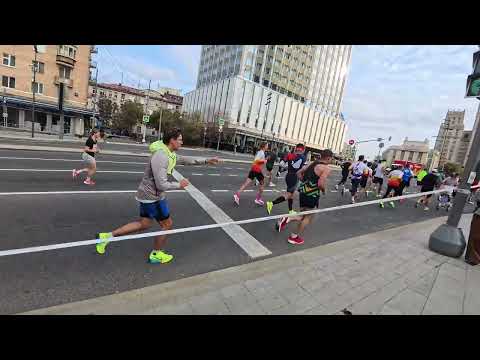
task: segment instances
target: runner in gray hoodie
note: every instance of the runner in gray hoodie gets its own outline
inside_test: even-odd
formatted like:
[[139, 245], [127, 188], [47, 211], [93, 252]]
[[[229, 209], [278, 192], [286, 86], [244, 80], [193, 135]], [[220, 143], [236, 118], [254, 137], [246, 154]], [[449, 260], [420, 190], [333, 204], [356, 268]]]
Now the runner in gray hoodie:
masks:
[[[207, 159], [200, 159], [192, 157], [186, 157], [180, 156], [175, 153], [181, 146], [183, 142], [180, 129], [175, 128], [167, 132], [162, 142], [156, 142], [151, 145], [150, 150], [155, 153], [151, 156], [136, 194], [136, 199], [139, 203], [140, 209], [140, 220], [135, 221], [121, 227], [111, 232], [97, 234], [97, 238], [99, 242], [96, 247], [98, 253], [103, 255], [110, 238], [117, 236], [123, 236], [150, 228], [153, 224], [153, 220], [157, 221], [163, 230], [167, 230], [171, 229], [173, 224], [170, 213], [165, 191], [175, 189], [183, 189], [190, 184], [187, 179], [183, 179], [179, 182], [168, 182], [168, 175], [172, 175], [174, 168], [176, 164], [195, 165], [216, 164], [219, 162], [217, 158]], [[166, 263], [172, 260], [174, 256], [161, 251], [166, 242], [166, 235], [155, 236], [153, 250], [149, 256], [149, 263]]]

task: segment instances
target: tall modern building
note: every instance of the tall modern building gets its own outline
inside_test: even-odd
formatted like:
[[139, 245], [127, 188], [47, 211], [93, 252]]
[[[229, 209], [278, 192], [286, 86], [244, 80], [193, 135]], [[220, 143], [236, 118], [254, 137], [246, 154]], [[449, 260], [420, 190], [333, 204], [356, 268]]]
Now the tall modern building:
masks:
[[352, 45], [208, 45], [202, 47], [196, 89], [186, 94], [183, 105], [183, 110], [188, 113], [198, 113], [207, 122], [214, 122], [220, 117], [228, 121], [229, 127], [235, 129], [237, 144], [241, 146], [256, 142], [262, 138], [286, 145], [302, 142], [312, 149], [330, 148], [338, 155], [342, 150], [347, 129], [340, 110], [351, 57]]
[[464, 124], [465, 110], [448, 110], [445, 120], [440, 126], [434, 149], [440, 153], [439, 166], [443, 166], [446, 162], [451, 162], [463, 165], [465, 161], [465, 159], [472, 135], [472, 131], [464, 131]]

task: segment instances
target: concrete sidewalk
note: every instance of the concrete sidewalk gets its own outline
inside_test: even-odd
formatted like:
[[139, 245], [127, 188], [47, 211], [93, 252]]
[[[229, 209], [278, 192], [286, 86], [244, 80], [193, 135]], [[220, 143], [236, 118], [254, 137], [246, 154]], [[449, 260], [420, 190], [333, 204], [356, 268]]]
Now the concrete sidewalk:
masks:
[[[244, 314], [342, 314], [350, 312], [354, 315], [359, 314], [480, 314], [480, 266], [472, 267], [463, 262], [463, 258], [454, 259], [433, 253], [427, 247], [429, 234], [447, 218], [437, 218], [425, 222], [394, 228], [317, 247], [192, 277], [113, 295], [32, 311], [24, 314]], [[463, 215], [461, 225], [467, 240], [472, 215]]]

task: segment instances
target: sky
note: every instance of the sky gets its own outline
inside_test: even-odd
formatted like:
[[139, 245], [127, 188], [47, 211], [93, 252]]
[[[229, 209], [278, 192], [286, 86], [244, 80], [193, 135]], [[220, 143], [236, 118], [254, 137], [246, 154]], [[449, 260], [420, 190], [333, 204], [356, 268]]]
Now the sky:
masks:
[[[353, 139], [357, 141], [392, 137], [391, 142], [386, 142], [384, 147], [401, 144], [405, 138], [422, 141], [427, 137], [432, 148], [440, 124], [449, 109], [466, 109], [465, 128], [471, 130], [479, 104], [478, 100], [464, 98], [467, 75], [472, 71], [472, 54], [478, 50], [478, 46], [434, 45], [397, 45], [377, 46], [354, 45], [352, 53], [352, 58], [343, 100], [342, 109], [348, 128], [346, 140]], [[98, 78], [99, 82], [121, 82], [123, 72], [123, 85], [148, 88], [148, 80], [152, 79], [152, 88], [169, 87], [180, 89], [183, 94], [195, 88], [200, 54], [200, 45], [153, 45], [147, 46], [131, 45], [98, 45], [98, 53], [94, 59], [98, 64], [99, 73]], [[363, 154], [372, 159], [378, 152], [377, 142], [359, 144], [357, 154]]]

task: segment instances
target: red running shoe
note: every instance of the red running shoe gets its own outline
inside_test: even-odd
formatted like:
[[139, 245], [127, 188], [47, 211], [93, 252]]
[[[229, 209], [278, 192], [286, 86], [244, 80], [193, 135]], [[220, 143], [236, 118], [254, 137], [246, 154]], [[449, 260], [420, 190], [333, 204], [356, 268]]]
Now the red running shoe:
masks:
[[280, 232], [285, 229], [286, 226], [288, 221], [288, 217], [283, 217], [276, 223], [276, 227], [275, 225], [277, 231]]
[[293, 237], [291, 234], [288, 239], [289, 244], [300, 245], [304, 243], [303, 237], [302, 239], [300, 236]]

